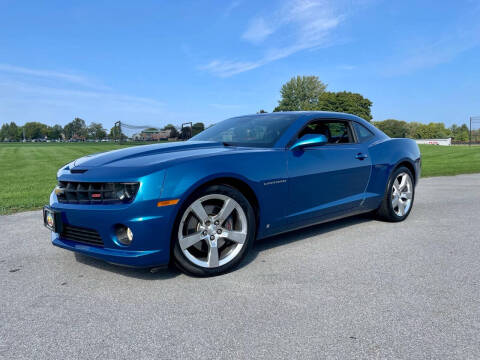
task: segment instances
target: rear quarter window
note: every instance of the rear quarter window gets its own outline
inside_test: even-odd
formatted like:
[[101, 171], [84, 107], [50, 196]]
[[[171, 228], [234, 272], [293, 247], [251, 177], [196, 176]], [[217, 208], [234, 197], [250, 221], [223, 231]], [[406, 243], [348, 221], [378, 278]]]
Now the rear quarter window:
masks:
[[374, 134], [368, 129], [362, 125], [356, 122], [354, 122], [354, 126], [357, 136], [357, 138], [359, 142], [363, 142], [367, 141], [373, 137], [374, 137]]

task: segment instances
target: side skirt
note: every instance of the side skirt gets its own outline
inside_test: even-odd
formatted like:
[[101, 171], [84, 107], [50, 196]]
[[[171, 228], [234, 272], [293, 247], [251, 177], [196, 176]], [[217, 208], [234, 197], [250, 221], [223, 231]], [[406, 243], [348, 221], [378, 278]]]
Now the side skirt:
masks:
[[362, 214], [368, 213], [372, 211], [372, 209], [362, 208], [347, 214], [343, 213], [335, 216], [335, 215], [314, 221], [310, 223], [297, 226], [293, 226], [290, 228], [263, 236], [255, 238], [259, 240], [275, 236], [281, 234], [288, 233], [297, 230], [321, 224], [326, 223], [345, 218], [351, 217]]

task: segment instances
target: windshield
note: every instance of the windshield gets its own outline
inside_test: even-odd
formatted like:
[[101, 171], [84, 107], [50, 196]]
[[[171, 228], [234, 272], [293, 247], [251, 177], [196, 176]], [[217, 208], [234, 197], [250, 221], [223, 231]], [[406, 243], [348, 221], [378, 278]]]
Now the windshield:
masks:
[[293, 115], [280, 114], [276, 115], [272, 114], [267, 116], [263, 115], [254, 115], [231, 118], [223, 121], [208, 128], [199, 134], [189, 139], [195, 141], [209, 141], [222, 142], [226, 145], [253, 147], [272, 147], [289, 126], [290, 126], [297, 117]]

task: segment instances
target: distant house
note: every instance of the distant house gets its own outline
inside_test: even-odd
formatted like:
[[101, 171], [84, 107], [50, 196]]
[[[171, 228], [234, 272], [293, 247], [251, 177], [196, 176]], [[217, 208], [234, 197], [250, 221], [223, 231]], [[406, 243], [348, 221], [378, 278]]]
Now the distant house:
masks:
[[155, 141], [168, 140], [168, 137], [169, 139], [171, 135], [171, 131], [170, 129], [166, 130], [148, 129], [149, 130], [145, 130], [138, 134], [133, 135], [132, 139], [136, 141]]

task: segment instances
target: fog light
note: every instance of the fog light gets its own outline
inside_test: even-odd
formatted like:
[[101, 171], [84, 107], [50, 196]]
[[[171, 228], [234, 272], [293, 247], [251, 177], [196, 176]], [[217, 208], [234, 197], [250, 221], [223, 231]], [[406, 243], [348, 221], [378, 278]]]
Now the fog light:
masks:
[[49, 227], [53, 228], [54, 226], [54, 219], [52, 214], [50, 213], [48, 213], [46, 219], [46, 221]]
[[130, 228], [123, 225], [118, 225], [116, 228], [116, 234], [118, 242], [122, 244], [123, 245], [130, 245], [133, 240], [133, 233], [131, 229]]

